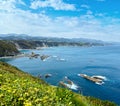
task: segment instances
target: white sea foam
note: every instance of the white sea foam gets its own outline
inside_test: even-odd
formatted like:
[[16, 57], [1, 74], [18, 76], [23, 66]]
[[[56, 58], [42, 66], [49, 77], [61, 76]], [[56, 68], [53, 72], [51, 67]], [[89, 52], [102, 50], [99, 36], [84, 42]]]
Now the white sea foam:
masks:
[[76, 84], [72, 83], [73, 84], [64, 83], [67, 87], [74, 90], [78, 90], [78, 86]]
[[[81, 76], [81, 74], [76, 74], [79, 76]], [[87, 76], [86, 74], [82, 74], [82, 75]]]
[[55, 58], [58, 56], [54, 55], [55, 56], [51, 56]]
[[103, 82], [101, 83], [97, 82], [95, 83], [99, 85], [101, 85], [105, 83]]
[[97, 77], [101, 79], [106, 81], [108, 79], [104, 76], [96, 75], [91, 77]]

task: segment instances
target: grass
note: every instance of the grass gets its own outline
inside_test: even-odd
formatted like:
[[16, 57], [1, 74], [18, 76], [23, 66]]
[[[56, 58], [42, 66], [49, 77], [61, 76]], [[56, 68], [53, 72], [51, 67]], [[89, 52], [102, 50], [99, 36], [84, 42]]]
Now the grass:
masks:
[[17, 68], [10, 65], [6, 63], [0, 62], [0, 106], [115, 106], [117, 105], [113, 103], [108, 101], [103, 101], [95, 98], [82, 96], [83, 95], [77, 94], [75, 93], [70, 90], [62, 88], [51, 86], [44, 82], [44, 81], [32, 76], [29, 74], [22, 71]]

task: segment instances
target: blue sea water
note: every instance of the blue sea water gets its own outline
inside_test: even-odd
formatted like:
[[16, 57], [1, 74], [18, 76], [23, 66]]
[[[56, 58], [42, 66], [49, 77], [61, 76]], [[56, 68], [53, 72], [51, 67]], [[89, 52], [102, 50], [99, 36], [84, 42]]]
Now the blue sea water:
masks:
[[[15, 66], [16, 66], [22, 70], [31, 74], [35, 76], [48, 74], [48, 73], [52, 74], [52, 77], [45, 79], [44, 77], [44, 80], [53, 85], [58, 85], [59, 81], [63, 80], [65, 76], [66, 76], [76, 84], [79, 88], [76, 92], [82, 91], [82, 95], [87, 95], [99, 98], [103, 100], [108, 100], [113, 101], [119, 105], [120, 105], [120, 46], [118, 45], [114, 45], [110, 46], [105, 46], [85, 47], [56, 47], [46, 48], [42, 50], [23, 50], [20, 52], [29, 53], [34, 52], [40, 54], [45, 54], [50, 55], [52, 56], [45, 61], [40, 60], [40, 58], [29, 59], [28, 57], [14, 58], [3, 60], [5, 61]], [[82, 73], [83, 74], [91, 75], [89, 76], [96, 75], [105, 76], [107, 79], [103, 85], [98, 85], [83, 78], [77, 75]]]

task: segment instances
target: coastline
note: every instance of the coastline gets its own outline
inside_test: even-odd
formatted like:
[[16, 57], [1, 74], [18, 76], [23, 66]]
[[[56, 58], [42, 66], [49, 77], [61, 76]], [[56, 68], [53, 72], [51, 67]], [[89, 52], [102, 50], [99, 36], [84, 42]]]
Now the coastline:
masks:
[[19, 55], [11, 56], [4, 56], [0, 57], [0, 59], [5, 59], [14, 58], [25, 57], [27, 55], [25, 54], [17, 54]]

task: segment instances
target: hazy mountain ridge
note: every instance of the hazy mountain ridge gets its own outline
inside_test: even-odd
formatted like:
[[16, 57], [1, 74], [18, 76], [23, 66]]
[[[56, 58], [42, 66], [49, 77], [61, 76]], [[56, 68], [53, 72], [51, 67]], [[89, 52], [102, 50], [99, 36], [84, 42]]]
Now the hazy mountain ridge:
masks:
[[25, 34], [0, 34], [0, 39], [5, 41], [14, 43], [18, 49], [36, 49], [38, 47], [46, 47], [61, 46], [88, 46], [86, 47], [93, 46], [103, 46], [107, 44], [108, 44], [108, 43], [98, 40], [89, 39], [79, 38], [74, 38], [70, 39], [64, 38], [46, 37], [35, 36], [34, 38], [34, 36], [30, 36]]
[[91, 39], [83, 38], [69, 38], [71, 39], [67, 38], [64, 38], [50, 37], [34, 36], [30, 36], [25, 34], [0, 34], [0, 39], [5, 40], [33, 40], [31, 41], [35, 40], [39, 41], [37, 40], [46, 41], [52, 42], [50, 41], [59, 42], [84, 42], [99, 43], [106, 43], [100, 40]]

